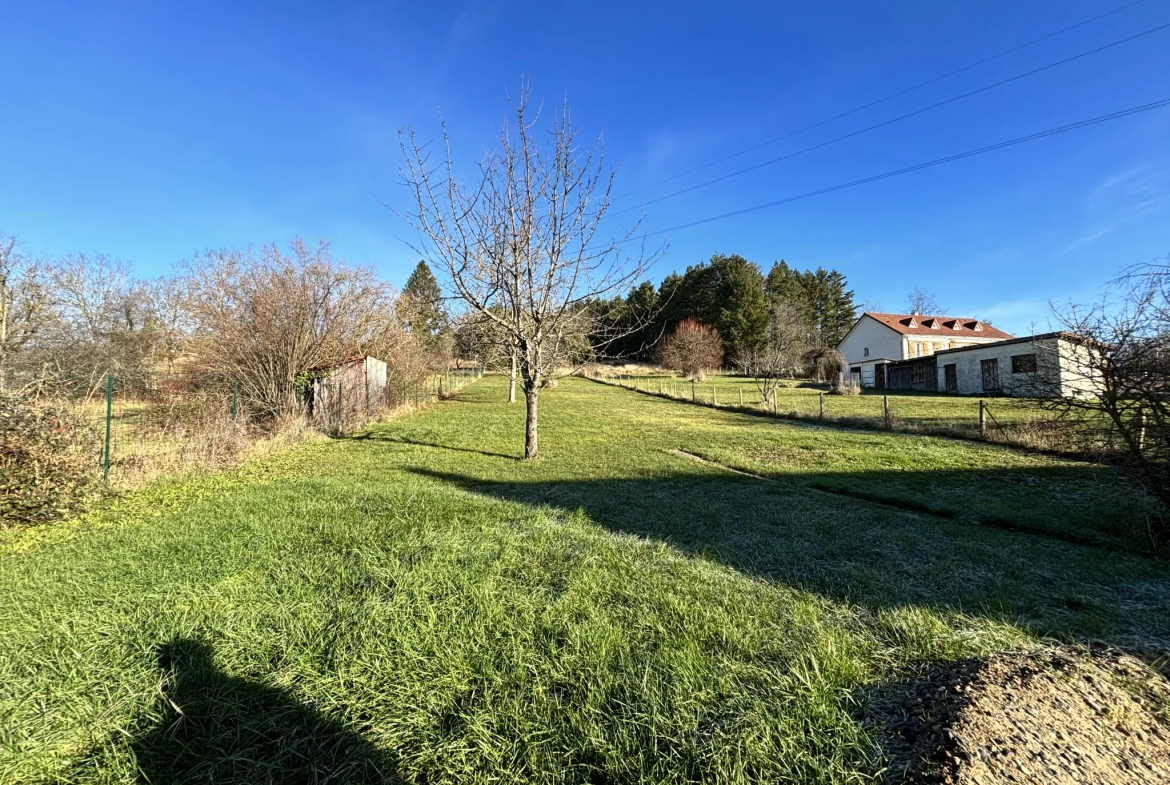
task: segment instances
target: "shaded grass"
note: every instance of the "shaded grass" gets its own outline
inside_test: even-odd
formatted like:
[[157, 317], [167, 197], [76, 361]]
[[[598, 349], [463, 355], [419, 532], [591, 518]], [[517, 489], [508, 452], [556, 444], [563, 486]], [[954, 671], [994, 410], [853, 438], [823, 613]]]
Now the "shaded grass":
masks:
[[[1032, 645], [1042, 636], [1087, 637], [1120, 643], [1170, 643], [1170, 567], [1154, 561], [889, 509], [810, 490], [811, 478], [855, 475], [881, 488], [890, 474], [917, 478], [896, 492], [939, 502], [957, 477], [1037, 477], [1041, 494], [1030, 502], [997, 501], [1054, 527], [1093, 527], [1082, 498], [1065, 498], [1057, 482], [1092, 482], [1103, 499], [1124, 499], [1129, 490], [1076, 464], [944, 440], [810, 428], [674, 404], [572, 379], [544, 395], [541, 462], [521, 463], [523, 409], [503, 404], [503, 381], [489, 378], [425, 412], [376, 427], [359, 438], [308, 445], [228, 474], [162, 483], [61, 528], [0, 538], [0, 781], [134, 782], [145, 772], [214, 774], [218, 782], [276, 779], [351, 781], [374, 775], [414, 782], [864, 782], [881, 769], [852, 713], [865, 691], [922, 663]], [[675, 448], [766, 467], [777, 482], [765, 483], [673, 455]], [[159, 660], [160, 648], [174, 643], [207, 654], [194, 675]], [[305, 768], [304, 750], [315, 750], [332, 768]], [[172, 699], [196, 719], [179, 733]], [[176, 738], [206, 743], [193, 760]]]

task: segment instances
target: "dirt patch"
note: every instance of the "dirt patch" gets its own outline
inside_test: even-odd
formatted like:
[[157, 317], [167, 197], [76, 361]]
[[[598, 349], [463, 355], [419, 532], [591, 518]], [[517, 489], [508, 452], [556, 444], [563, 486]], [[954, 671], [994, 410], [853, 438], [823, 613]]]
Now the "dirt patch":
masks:
[[1017, 783], [1065, 785], [1154, 785], [1170, 782], [1170, 682], [1139, 658], [1113, 650], [1089, 653], [1066, 649], [965, 660], [932, 669], [914, 682], [884, 687], [871, 701], [862, 720], [874, 730], [882, 755], [888, 760], [887, 781], [913, 784], [982, 785]]

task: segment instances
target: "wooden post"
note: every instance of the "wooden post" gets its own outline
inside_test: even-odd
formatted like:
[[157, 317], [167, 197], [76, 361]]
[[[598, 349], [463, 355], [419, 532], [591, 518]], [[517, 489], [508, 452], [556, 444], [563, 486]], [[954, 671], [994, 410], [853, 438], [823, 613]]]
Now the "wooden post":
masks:
[[818, 419], [823, 421], [824, 417], [824, 409], [825, 395], [822, 390], [819, 394], [819, 415]]
[[979, 434], [981, 438], [985, 438], [986, 434], [986, 402], [980, 398], [979, 403], [979, 414], [978, 418], [979, 428]]
[[1140, 408], [1135, 417], [1135, 439], [1139, 453], [1144, 451], [1145, 441], [1145, 432], [1144, 413]]
[[888, 395], [883, 395], [883, 412], [884, 426], [886, 429], [890, 429], [890, 417], [889, 400]]
[[696, 395], [696, 383], [694, 379], [691, 380], [692, 386], [692, 402], [695, 402], [697, 400]]
[[717, 397], [717, 388], [714, 382], [712, 386], [713, 391], [713, 395], [712, 402], [714, 406], [718, 406]]
[[738, 387], [739, 406], [742, 407], [743, 405], [743, 392], [742, 387]]

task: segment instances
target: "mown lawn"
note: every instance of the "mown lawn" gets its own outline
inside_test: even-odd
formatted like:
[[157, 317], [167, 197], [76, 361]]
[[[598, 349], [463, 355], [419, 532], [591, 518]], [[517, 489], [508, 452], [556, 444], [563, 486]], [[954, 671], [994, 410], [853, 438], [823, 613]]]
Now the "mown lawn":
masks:
[[[868, 694], [924, 663], [1037, 644], [1047, 637], [1170, 646], [1170, 563], [1061, 541], [1055, 535], [1094, 537], [1117, 549], [1141, 544], [1127, 532], [1142, 505], [1119, 479], [1082, 465], [942, 439], [807, 426], [679, 404], [573, 378], [542, 396], [542, 461], [520, 462], [523, 409], [502, 403], [503, 381], [488, 377], [451, 400], [352, 438], [310, 445], [227, 474], [153, 485], [81, 520], [0, 539], [0, 782], [594, 782], [867, 782], [882, 766], [857, 718]], [[953, 513], [951, 518], [843, 496], [841, 489]], [[980, 517], [1017, 520], [1040, 533], [1010, 532], [977, 524]], [[731, 473], [723, 465], [751, 471], [767, 480]]]
[[[824, 395], [825, 417], [830, 418], [852, 418], [884, 423], [883, 395], [889, 398], [891, 417], [895, 424], [926, 426], [978, 426], [979, 397], [905, 391], [886, 391], [864, 388], [859, 396]], [[720, 374], [708, 376], [703, 382], [693, 383], [688, 379], [666, 375], [619, 374], [611, 378], [614, 382], [651, 392], [671, 395], [680, 399], [734, 406], [763, 407], [762, 393], [752, 378]], [[820, 416], [820, 394], [828, 387], [799, 380], [782, 380], [779, 385], [775, 410], [782, 414], [793, 413], [807, 417]], [[994, 428], [996, 423], [1007, 426], [1044, 419], [1046, 414], [1018, 399], [985, 397], [992, 419], [988, 419], [988, 428]]]

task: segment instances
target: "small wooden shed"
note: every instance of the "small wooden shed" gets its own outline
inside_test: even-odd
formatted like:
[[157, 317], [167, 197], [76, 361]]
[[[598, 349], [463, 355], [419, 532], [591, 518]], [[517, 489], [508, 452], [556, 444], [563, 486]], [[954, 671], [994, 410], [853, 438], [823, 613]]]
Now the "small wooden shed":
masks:
[[324, 363], [309, 369], [312, 379], [308, 391], [307, 409], [310, 421], [319, 427], [329, 430], [338, 430], [346, 425], [363, 422], [387, 404], [387, 366], [385, 362], [368, 355], [358, 355]]

